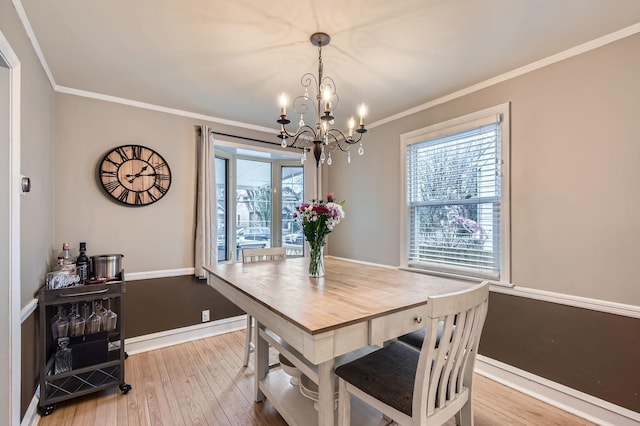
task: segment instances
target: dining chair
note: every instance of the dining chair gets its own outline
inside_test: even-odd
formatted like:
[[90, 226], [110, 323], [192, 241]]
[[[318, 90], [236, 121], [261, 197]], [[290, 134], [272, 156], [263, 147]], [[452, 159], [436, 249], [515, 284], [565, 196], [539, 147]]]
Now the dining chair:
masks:
[[[395, 342], [335, 369], [339, 382], [339, 426], [350, 425], [351, 394], [363, 401], [401, 425], [442, 425], [455, 415], [457, 425], [473, 425], [472, 380], [476, 354], [488, 306], [488, 283], [484, 282], [467, 290], [431, 297], [427, 301], [425, 319], [416, 318], [416, 322], [423, 319], [425, 336], [420, 350], [401, 342]], [[438, 339], [438, 325], [442, 322], [442, 335], [451, 337]]]
[[[269, 261], [281, 260], [286, 258], [286, 247], [272, 247], [270, 248], [254, 248], [252, 249], [246, 248], [242, 250], [242, 263], [251, 263]], [[248, 366], [250, 354], [254, 351], [254, 346], [252, 342], [253, 317], [247, 314], [246, 339], [244, 358], [244, 367]]]
[[[420, 329], [398, 337], [398, 340], [402, 342], [412, 346], [419, 350], [421, 349], [424, 339], [426, 333], [424, 328]], [[435, 345], [438, 346], [443, 332], [444, 325], [444, 321], [439, 321], [436, 334], [436, 340]], [[452, 330], [455, 330], [455, 323], [452, 327]]]

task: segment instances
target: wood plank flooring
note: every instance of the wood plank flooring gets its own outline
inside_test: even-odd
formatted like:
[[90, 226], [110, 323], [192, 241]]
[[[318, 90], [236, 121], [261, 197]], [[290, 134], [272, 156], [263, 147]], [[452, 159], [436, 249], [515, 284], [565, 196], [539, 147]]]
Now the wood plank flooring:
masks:
[[[132, 386], [132, 391], [125, 396], [116, 388], [59, 404], [52, 414], [40, 419], [39, 426], [87, 426], [226, 425], [241, 426], [258, 425], [262, 426], [283, 425], [287, 424], [268, 401], [264, 403], [253, 403], [253, 367], [251, 361], [248, 368], [242, 368], [242, 358], [244, 346], [244, 331], [239, 331], [157, 350], [129, 356], [126, 362], [126, 382]], [[580, 426], [593, 424], [476, 374], [474, 394], [475, 400], [474, 414], [476, 426], [504, 426], [508, 425], [543, 426], [549, 425]], [[452, 418], [446, 426], [455, 426]]]

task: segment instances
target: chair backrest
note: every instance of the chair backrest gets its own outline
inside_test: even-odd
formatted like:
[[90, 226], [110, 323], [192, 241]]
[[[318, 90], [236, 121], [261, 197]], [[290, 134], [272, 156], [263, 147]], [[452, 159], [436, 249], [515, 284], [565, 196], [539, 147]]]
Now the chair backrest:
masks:
[[247, 248], [242, 250], [242, 259], [243, 263], [251, 263], [267, 261], [281, 260], [286, 258], [286, 247], [273, 247], [271, 248], [257, 248], [251, 249]]
[[[489, 285], [486, 281], [468, 290], [429, 298], [427, 305], [428, 312], [425, 324], [425, 337], [419, 359], [414, 386], [413, 405], [414, 417], [417, 412], [425, 419], [436, 414], [441, 409], [445, 408], [463, 394], [471, 399], [470, 391], [476, 354], [488, 307]], [[442, 332], [438, 343], [438, 324], [443, 321]]]

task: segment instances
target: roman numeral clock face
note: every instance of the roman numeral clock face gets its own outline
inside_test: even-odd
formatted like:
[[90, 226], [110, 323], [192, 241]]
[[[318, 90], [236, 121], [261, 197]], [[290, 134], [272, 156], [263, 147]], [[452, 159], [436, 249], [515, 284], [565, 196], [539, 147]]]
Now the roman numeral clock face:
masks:
[[119, 202], [129, 206], [143, 206], [151, 204], [162, 198], [167, 192], [171, 184], [171, 173], [168, 165], [161, 155], [152, 149], [138, 145], [125, 145], [116, 148], [107, 153], [98, 165], [99, 182], [108, 195]]

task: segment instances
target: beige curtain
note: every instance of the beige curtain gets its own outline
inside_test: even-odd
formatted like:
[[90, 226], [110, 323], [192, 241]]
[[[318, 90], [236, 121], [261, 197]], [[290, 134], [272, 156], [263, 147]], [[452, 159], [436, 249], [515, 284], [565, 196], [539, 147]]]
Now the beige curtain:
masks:
[[205, 265], [211, 265], [217, 263], [217, 209], [215, 179], [215, 165], [214, 142], [209, 127], [202, 125], [197, 138], [197, 174], [195, 248], [195, 276], [201, 279], [207, 278], [207, 274], [203, 267]]

